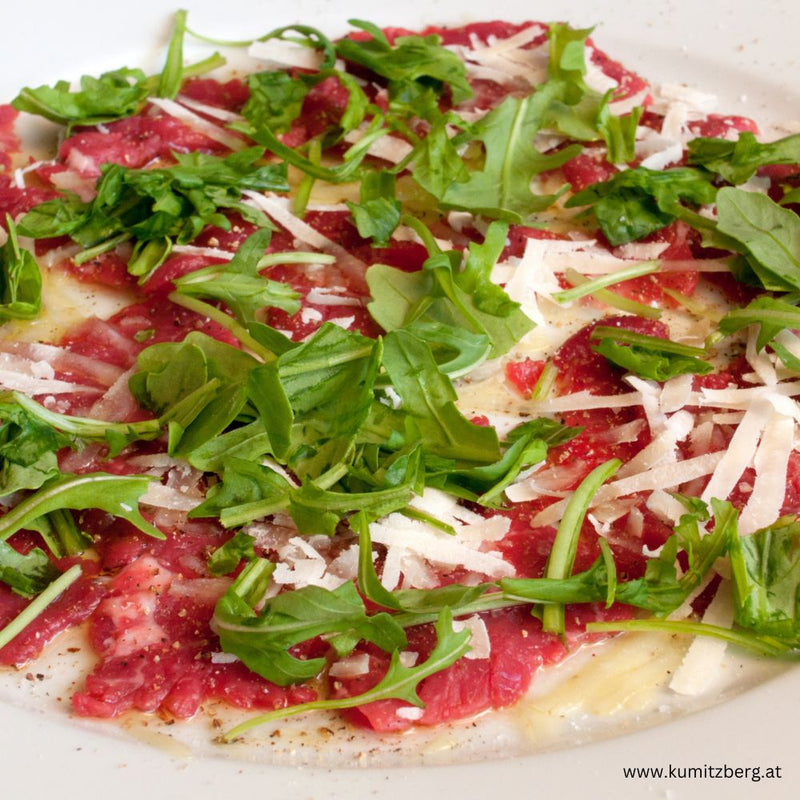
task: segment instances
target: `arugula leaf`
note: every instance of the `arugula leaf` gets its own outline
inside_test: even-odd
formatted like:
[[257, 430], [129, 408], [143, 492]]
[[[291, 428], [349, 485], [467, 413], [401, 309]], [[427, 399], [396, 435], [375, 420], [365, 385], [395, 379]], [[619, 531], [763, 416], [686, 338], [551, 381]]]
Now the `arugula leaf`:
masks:
[[397, 37], [392, 46], [381, 29], [369, 22], [351, 19], [348, 23], [370, 34], [371, 38], [363, 40], [343, 38], [336, 45], [337, 54], [346, 60], [366, 67], [376, 74], [387, 79], [390, 96], [395, 96], [410, 83], [418, 83], [440, 92], [449, 87], [454, 103], [459, 103], [472, 97], [472, 90], [467, 79], [465, 66], [458, 56], [441, 46], [440, 36], [433, 34], [425, 36], [411, 35]]
[[305, 83], [285, 72], [277, 71], [255, 73], [247, 77], [250, 96], [242, 111], [242, 115], [252, 124], [257, 127], [266, 127], [278, 133], [284, 133], [290, 129], [293, 122], [300, 114], [303, 103], [310, 87]]
[[745, 256], [747, 265], [759, 283], [768, 290], [783, 291], [800, 289], [800, 220], [795, 213], [782, 207], [763, 194], [729, 187], [719, 189], [717, 196], [717, 231], [724, 236], [727, 244]]
[[564, 604], [597, 602], [607, 596], [608, 576], [606, 563], [601, 556], [588, 570], [560, 579], [544, 578], [500, 579], [499, 584], [505, 598], [520, 603], [532, 603], [536, 605], [554, 603]]
[[0, 650], [4, 647], [29, 625], [35, 619], [57, 598], [82, 576], [82, 569], [79, 564], [75, 564], [53, 581], [25, 607], [21, 613], [0, 630]]
[[677, 218], [685, 216], [688, 212], [683, 203], [701, 205], [713, 202], [717, 194], [711, 175], [704, 171], [685, 167], [677, 167], [661, 171], [639, 167], [619, 172], [607, 181], [596, 183], [570, 197], [565, 205], [569, 208], [587, 206], [605, 236], [612, 245], [616, 246], [640, 239], [667, 226]]
[[26, 554], [21, 554], [5, 541], [0, 541], [0, 581], [7, 585], [16, 593], [24, 597], [29, 598], [41, 593], [50, 583], [61, 574], [42, 549], [35, 547]]
[[453, 378], [457, 378], [469, 373], [472, 369], [485, 361], [491, 351], [491, 343], [487, 334], [473, 333], [460, 327], [423, 318], [406, 325], [405, 329], [429, 345], [441, 372]]
[[[490, 356], [496, 357], [503, 354], [533, 327], [533, 323], [522, 311], [518, 303], [511, 301], [505, 291], [490, 280], [491, 271], [504, 246], [507, 229], [506, 223], [495, 222], [490, 224], [483, 245], [471, 244], [464, 266], [460, 269], [461, 255], [456, 251], [444, 254], [433, 241], [426, 242], [431, 256], [420, 271], [410, 273], [378, 263], [367, 270], [366, 277], [373, 298], [367, 307], [376, 322], [387, 332], [404, 329], [418, 333], [434, 346], [440, 345], [462, 353], [469, 349], [477, 363], [483, 342], [476, 337], [485, 336], [491, 345]], [[467, 367], [459, 356], [457, 361], [444, 371], [462, 371]], [[431, 238], [424, 226], [409, 218], [412, 227], [427, 238]], [[455, 337], [453, 332], [458, 329], [465, 330], [469, 335]]]
[[492, 464], [457, 470], [452, 464], [446, 465], [440, 473], [430, 466], [426, 481], [428, 486], [435, 486], [465, 499], [472, 500], [484, 506], [497, 506], [504, 489], [510, 485], [523, 470], [545, 459], [549, 448], [568, 441], [583, 429], [565, 426], [558, 422], [545, 418], [539, 418], [524, 423], [511, 430], [505, 443], [509, 445], [499, 460]]
[[399, 650], [393, 650], [389, 667], [385, 675], [377, 685], [363, 694], [349, 697], [313, 701], [257, 716], [233, 728], [224, 735], [225, 741], [230, 741], [256, 726], [293, 715], [316, 710], [331, 710], [349, 708], [384, 699], [400, 699], [418, 707], [424, 706], [417, 692], [417, 687], [422, 680], [450, 666], [469, 651], [470, 632], [466, 630], [455, 632], [452, 626], [452, 614], [445, 608], [439, 615], [436, 625], [437, 644], [424, 662], [413, 667], [404, 667], [399, 658]]
[[[466, 165], [453, 141], [448, 134], [448, 125], [452, 124], [452, 115], [439, 114], [434, 117], [427, 135], [415, 145], [411, 160], [413, 167], [413, 177], [416, 183], [436, 198], [443, 198], [450, 185], [464, 183], [470, 178]], [[462, 126], [466, 124], [459, 120]]]
[[57, 451], [72, 444], [71, 439], [31, 415], [18, 405], [11, 402], [0, 402], [0, 478], [0, 495], [4, 496], [23, 489], [36, 489], [59, 474]]
[[608, 111], [608, 103], [603, 103], [598, 114], [597, 127], [606, 144], [607, 150], [607, 160], [612, 164], [627, 164], [635, 159], [635, 146], [637, 126], [644, 111], [643, 106], [638, 106], [629, 114], [617, 116]]
[[335, 465], [352, 458], [355, 438], [371, 407], [375, 380], [381, 356], [381, 342], [342, 329], [327, 322], [307, 342], [284, 353], [277, 360], [254, 369], [249, 378], [249, 395], [260, 414], [270, 441], [273, 454], [282, 461], [298, 476], [316, 478]]
[[298, 490], [291, 492], [289, 510], [301, 533], [320, 533], [333, 536], [339, 523], [347, 514], [354, 512], [364, 512], [374, 519], [404, 508], [411, 500], [418, 483], [416, 471], [411, 469], [403, 482], [397, 485], [380, 488], [365, 492], [323, 490], [308, 480]]
[[151, 91], [156, 90], [159, 97], [175, 98], [185, 77], [201, 74], [226, 63], [218, 53], [192, 66], [183, 66], [183, 43], [186, 32], [186, 11], [180, 10], [175, 14], [175, 27], [169, 43], [165, 66], [160, 75], [149, 78], [139, 69], [121, 68], [97, 76], [85, 75], [80, 78], [79, 89], [74, 90], [68, 81], [59, 81], [54, 86], [24, 87], [11, 104], [18, 110], [37, 115], [66, 126], [68, 136], [74, 126], [91, 126], [131, 116], [140, 110]]
[[548, 74], [551, 82], [559, 90], [547, 110], [548, 125], [569, 137], [581, 141], [592, 141], [602, 138], [606, 144], [608, 161], [613, 164], [625, 164], [634, 159], [636, 128], [644, 109], [641, 105], [625, 116], [616, 116], [610, 112], [610, 103], [613, 98], [613, 89], [601, 95], [587, 86], [584, 79], [586, 72], [585, 56], [587, 39], [594, 29], [573, 29], [568, 25], [558, 23], [550, 25], [548, 30], [549, 48]]
[[586, 72], [585, 55], [587, 38], [592, 32], [594, 28], [582, 29], [577, 29], [563, 23], [554, 23], [549, 26], [548, 31], [549, 54], [548, 59], [548, 74], [551, 79], [562, 81], [571, 88], [564, 100], [569, 103], [576, 104], [587, 90], [584, 80]]
[[98, 78], [87, 75], [80, 77], [80, 90], [72, 91], [69, 81], [59, 81], [53, 86], [25, 87], [11, 103], [17, 110], [41, 116], [56, 123], [68, 126], [68, 133], [74, 125], [95, 125], [130, 116], [136, 112], [148, 96], [148, 88], [145, 75], [140, 69], [121, 68], [101, 74]]
[[[709, 518], [705, 504], [682, 517], [673, 534], [663, 546], [658, 556], [648, 559], [643, 577], [618, 583], [613, 568], [613, 559], [609, 559], [605, 553], [586, 571], [562, 578], [514, 579], [503, 579], [498, 583], [506, 600], [542, 604], [590, 603], [603, 600], [620, 602], [646, 610], [658, 615], [666, 615], [680, 606], [701, 583], [718, 558], [726, 553], [730, 536], [736, 533], [737, 511], [728, 503], [712, 499], [714, 511], [714, 526], [710, 532], [700, 531], [699, 522]], [[688, 567], [678, 576], [678, 551], [683, 553]], [[570, 545], [573, 541], [574, 527], [571, 536], [565, 539]]]
[[[405, 647], [406, 639], [403, 629], [386, 613], [367, 615], [363, 601], [352, 583], [345, 583], [333, 591], [313, 586], [283, 593], [267, 600], [260, 612], [254, 612], [242, 589], [248, 586], [254, 569], [264, 570], [262, 559], [257, 559], [244, 570], [217, 604], [214, 614], [214, 622], [223, 650], [239, 657], [250, 670], [279, 685], [284, 686], [311, 679], [317, 676], [327, 663], [324, 658], [302, 660], [289, 653], [292, 647], [313, 637], [339, 635], [334, 641], [342, 645], [347, 639], [350, 649], [361, 639], [372, 642], [388, 652]], [[347, 655], [346, 648], [339, 655]]]
[[301, 533], [334, 535], [341, 520], [353, 512], [362, 512], [376, 518], [404, 508], [416, 490], [420, 490], [420, 459], [400, 460], [400, 475], [392, 474], [390, 480], [368, 486], [366, 491], [331, 489], [324, 489], [307, 479], [299, 488], [268, 467], [230, 456], [222, 463], [222, 481], [210, 489], [204, 502], [189, 513], [191, 517], [218, 516], [225, 527], [234, 527], [265, 517], [284, 509], [288, 510]]
[[395, 197], [395, 176], [391, 173], [383, 171], [367, 171], [362, 178], [360, 189], [360, 204], [347, 202], [360, 236], [366, 239], [373, 239], [373, 246], [386, 247], [390, 239], [401, 219], [401, 204]]
[[731, 529], [729, 539], [736, 622], [743, 627], [763, 635], [775, 636], [794, 646], [800, 645], [800, 521], [795, 517], [782, 517], [773, 524], [747, 536], [738, 536], [735, 529]]
[[80, 528], [71, 512], [66, 509], [57, 509], [36, 520], [34, 524], [35, 528], [40, 534], [51, 553], [56, 558], [64, 558], [82, 553], [94, 545], [92, 537]]
[[271, 514], [288, 506], [291, 491], [293, 487], [286, 478], [270, 468], [259, 463], [233, 456], [228, 456], [217, 470], [221, 475], [221, 481], [210, 488], [203, 503], [191, 510], [188, 516], [195, 518], [218, 516], [225, 527], [233, 527]]
[[250, 373], [258, 364], [255, 358], [237, 348], [219, 341], [199, 331], [192, 331], [180, 343], [164, 342], [149, 346], [138, 355], [137, 371], [129, 381], [131, 391], [141, 405], [161, 415], [161, 419], [171, 421], [170, 440], [170, 452], [179, 455], [189, 453], [226, 429], [241, 413], [247, 402], [247, 383]]
[[221, 472], [225, 458], [240, 458], [246, 461], [260, 461], [270, 450], [269, 438], [260, 419], [251, 423], [233, 428], [213, 438], [193, 449], [187, 456], [187, 461], [197, 469], [208, 472]]
[[479, 463], [493, 462], [500, 457], [499, 446], [495, 429], [478, 426], [466, 420], [455, 407], [456, 393], [450, 381], [438, 370], [429, 347], [423, 342], [405, 331], [397, 330], [388, 334], [385, 340], [383, 363], [395, 389], [402, 399], [403, 411], [414, 421], [427, 452], [447, 458]]
[[186, 296], [207, 298], [224, 301], [241, 323], [246, 324], [255, 320], [256, 312], [266, 308], [280, 308], [290, 314], [296, 313], [300, 308], [299, 295], [287, 284], [270, 280], [259, 273], [260, 261], [270, 241], [272, 233], [271, 229], [262, 229], [249, 236], [227, 264], [209, 266], [187, 274], [173, 281], [178, 292]]
[[[517, 223], [530, 219], [531, 215], [550, 206], [559, 195], [534, 195], [530, 187], [534, 176], [561, 166], [580, 152], [581, 145], [569, 145], [554, 153], [542, 154], [533, 145], [534, 136], [546, 124], [548, 108], [561, 91], [561, 86], [556, 83], [548, 83], [539, 88], [534, 95], [521, 99], [509, 96], [502, 103], [473, 125], [468, 135], [468, 140], [482, 143], [485, 153], [482, 168], [470, 172], [467, 180], [450, 184], [441, 195], [436, 195], [444, 207], [461, 209]], [[433, 187], [430, 183], [422, 187], [430, 191]]]
[[214, 575], [225, 575], [234, 571], [242, 560], [250, 561], [256, 558], [254, 550], [254, 537], [247, 533], [240, 531], [211, 554], [208, 559], [207, 566], [210, 573]]
[[800, 160], [800, 134], [795, 134], [767, 143], [759, 143], [752, 132], [742, 131], [735, 142], [725, 139], [706, 137], [698, 137], [688, 142], [688, 163], [701, 166], [710, 171], [718, 174], [730, 183], [736, 185], [744, 183], [752, 177], [760, 167], [775, 164], [797, 164]]
[[[110, 457], [116, 455], [129, 443], [139, 440], [151, 440], [159, 436], [166, 422], [159, 419], [146, 420], [132, 423], [114, 423], [99, 419], [66, 415], [51, 411], [27, 396], [19, 392], [1, 392], [0, 397], [0, 416], [22, 429], [12, 435], [21, 437], [19, 441], [8, 445], [8, 459], [12, 464], [32, 468], [31, 476], [14, 479], [20, 481], [18, 488], [37, 488], [41, 483], [22, 485], [22, 482], [34, 480], [37, 472], [50, 476], [53, 462], [49, 452], [53, 453], [66, 446], [75, 446], [74, 439], [104, 442], [108, 444]], [[182, 408], [173, 409], [174, 418], [182, 419]], [[35, 462], [40, 456], [43, 460], [40, 465]]]
[[[549, 579], [562, 580], [569, 577], [572, 571], [582, 526], [592, 499], [602, 485], [618, 470], [622, 463], [619, 459], [611, 459], [590, 472], [571, 496], [564, 511], [549, 555], [544, 576]], [[542, 618], [542, 627], [545, 631], [564, 634], [564, 605], [555, 604], [546, 606]]]
[[746, 307], [735, 309], [727, 313], [719, 323], [719, 329], [722, 334], [729, 335], [750, 325], [758, 325], [759, 329], [756, 344], [758, 350], [762, 350], [766, 345], [771, 344], [777, 335], [784, 330], [800, 330], [800, 310], [794, 305], [781, 299], [765, 296], [752, 300]]
[[[370, 105], [367, 96], [357, 81], [349, 74], [333, 69], [324, 69], [313, 74], [299, 74], [292, 76], [282, 72], [263, 72], [249, 76], [248, 81], [251, 95], [241, 112], [246, 122], [235, 122], [229, 127], [244, 133], [275, 151], [272, 146], [275, 134], [287, 132], [301, 113], [304, 102], [311, 88], [329, 78], [335, 78], [348, 93], [348, 100], [341, 117], [326, 130], [316, 136], [313, 141], [321, 141], [326, 147], [335, 144], [348, 132], [358, 128], [362, 122]], [[301, 168], [311, 162], [292, 149], [287, 150], [295, 155], [288, 161]]]
[[701, 359], [708, 354], [704, 349], [676, 343], [660, 337], [640, 334], [621, 327], [598, 326], [591, 332], [591, 348], [606, 357], [609, 361], [639, 376], [661, 382], [681, 374], [707, 374], [713, 370], [713, 365]]
[[16, 227], [10, 215], [6, 213], [5, 217], [7, 240], [0, 249], [0, 320], [19, 319], [32, 319], [39, 315], [41, 308], [41, 295], [42, 279], [38, 265], [32, 253], [20, 247]]
[[89, 473], [76, 475], [64, 473], [59, 477], [52, 480], [17, 504], [0, 519], [0, 541], [5, 541], [17, 531], [27, 527], [41, 516], [62, 509], [98, 509], [127, 520], [141, 531], [154, 538], [163, 539], [165, 535], [144, 519], [138, 509], [139, 499], [153, 480], [145, 476], [121, 476], [102, 473]]
[[[157, 242], [162, 259], [168, 251], [162, 247], [165, 236], [181, 245], [190, 242], [207, 224], [215, 224], [227, 230], [231, 223], [220, 209], [235, 210], [247, 220], [263, 227], [271, 225], [263, 215], [242, 201], [243, 190], [288, 192], [285, 165], [260, 163], [264, 150], [255, 146], [222, 157], [195, 152], [174, 155], [177, 163], [173, 166], [159, 169], [128, 169], [117, 164], [105, 165], [98, 183], [96, 197], [87, 203], [71, 196], [45, 201], [28, 212], [19, 223], [19, 233], [34, 238], [47, 238], [68, 235], [87, 250], [75, 262], [80, 262], [129, 239], [142, 243]], [[127, 266], [129, 271], [144, 281], [160, 262], [146, 249], [139, 248]]]

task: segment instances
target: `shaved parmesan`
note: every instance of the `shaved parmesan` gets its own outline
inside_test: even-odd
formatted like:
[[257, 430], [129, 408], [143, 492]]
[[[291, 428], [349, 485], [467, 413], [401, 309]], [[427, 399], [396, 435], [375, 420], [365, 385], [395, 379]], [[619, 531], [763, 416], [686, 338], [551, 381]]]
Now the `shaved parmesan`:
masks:
[[469, 645], [470, 643], [470, 648], [465, 657], [471, 660], [480, 660], [489, 658], [491, 651], [491, 644], [485, 622], [477, 614], [462, 620], [454, 620], [452, 624], [453, 630], [457, 632], [467, 629], [470, 633]]
[[679, 162], [683, 156], [683, 145], [679, 142], [671, 142], [661, 150], [650, 155], [641, 161], [640, 167], [655, 170], [664, 170], [667, 166]]
[[[369, 155], [396, 164], [401, 162], [413, 151], [412, 146], [404, 140], [392, 135], [385, 135], [371, 143], [367, 151]], [[360, 128], [349, 131], [343, 139], [352, 145], [362, 140], [367, 131], [367, 126], [365, 125]]]
[[223, 108], [203, 103], [183, 95], [176, 97], [179, 104], [199, 113], [227, 122], [238, 121], [244, 119], [241, 115]]
[[151, 97], [150, 102], [168, 115], [180, 120], [199, 132], [235, 151], [242, 149], [245, 145], [245, 140], [225, 129], [211, 122], [177, 102], [167, 98]]
[[145, 505], [186, 512], [190, 511], [201, 503], [204, 499], [202, 495], [190, 496], [179, 490], [157, 483], [151, 483], [140, 501]]
[[[718, 678], [720, 665], [727, 646], [726, 642], [715, 638], [705, 637], [697, 637], [692, 642], [679, 668], [675, 673], [670, 683], [670, 687], [674, 692], [685, 695], [697, 696], [708, 690]], [[703, 623], [730, 628], [733, 623], [734, 612], [730, 588], [722, 583], [718, 589], [714, 598], [703, 616]]]
[[335, 256], [338, 265], [346, 270], [352, 278], [362, 278], [366, 268], [364, 262], [354, 256], [342, 246], [334, 242], [290, 212], [288, 200], [247, 190], [242, 193], [256, 206], [263, 211], [295, 237], [305, 244]]
[[268, 63], [272, 68], [297, 68], [309, 70], [318, 70], [323, 60], [322, 52], [311, 47], [306, 46], [273, 38], [265, 41], [256, 41], [251, 44], [247, 53], [252, 57]]
[[189, 245], [174, 245], [172, 249], [173, 253], [192, 255], [197, 255], [229, 261], [236, 255], [232, 252], [212, 247], [204, 247]]
[[700, 91], [696, 89], [683, 84], [664, 83], [659, 86], [659, 93], [662, 98], [673, 101], [678, 101], [682, 103], [689, 109], [705, 113], [710, 113], [717, 107], [717, 97], [712, 94]]
[[369, 655], [366, 653], [360, 653], [335, 662], [330, 668], [328, 672], [329, 676], [333, 678], [352, 678], [364, 675], [369, 672]]
[[473, 38], [471, 48], [458, 45], [449, 47], [464, 59], [468, 75], [474, 79], [488, 80], [507, 85], [514, 80], [522, 80], [531, 85], [536, 84], [547, 77], [547, 49], [543, 47], [535, 48], [524, 47], [542, 34], [544, 30], [540, 25], [532, 25], [505, 39], [497, 39], [484, 46]]
[[307, 301], [318, 305], [331, 306], [361, 306], [362, 302], [360, 298], [343, 294], [345, 290], [339, 287], [313, 287], [307, 294]]
[[77, 393], [100, 394], [101, 390], [95, 387], [47, 377], [37, 377], [34, 373], [32, 364], [36, 362], [27, 362], [16, 359], [3, 352], [0, 356], [0, 389], [18, 391], [31, 396], [46, 394], [52, 395]]
[[[675, 489], [684, 483], [711, 474], [725, 455], [725, 451], [718, 451], [656, 467], [634, 475], [617, 480], [605, 485], [596, 493], [591, 505], [596, 508], [609, 500], [640, 492], [671, 489]], [[551, 525], [557, 522], [562, 516], [566, 503], [561, 501], [549, 506], [535, 516], [532, 521], [533, 526]]]
[[772, 405], [758, 398], [748, 409], [743, 419], [737, 428], [727, 449], [724, 453], [701, 497], [707, 503], [712, 498], [726, 499], [735, 487], [745, 469], [751, 465], [759, 438], [772, 413]]
[[458, 535], [452, 536], [426, 523], [395, 513], [370, 525], [373, 543], [385, 545], [388, 549], [381, 582], [389, 589], [396, 588], [400, 574], [415, 562], [423, 561], [442, 569], [452, 569], [460, 567], [487, 577], [509, 577], [515, 574], [513, 567], [502, 558], [499, 553], [477, 551], [470, 541], [462, 541]]
[[774, 522], [779, 517], [784, 501], [788, 479], [787, 473], [790, 456], [794, 447], [795, 420], [773, 412], [766, 424], [754, 458], [756, 477], [752, 493], [740, 516], [739, 523], [739, 535], [747, 535]]
[[420, 720], [424, 714], [424, 709], [422, 708], [411, 706], [401, 706], [396, 709], [395, 713], [398, 718], [413, 721]]

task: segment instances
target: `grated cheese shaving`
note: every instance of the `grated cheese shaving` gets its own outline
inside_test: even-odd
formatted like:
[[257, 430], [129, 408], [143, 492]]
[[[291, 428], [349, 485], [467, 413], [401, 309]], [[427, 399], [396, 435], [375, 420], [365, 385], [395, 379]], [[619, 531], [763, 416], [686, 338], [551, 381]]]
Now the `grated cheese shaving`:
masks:
[[362, 277], [366, 269], [364, 262], [354, 256], [342, 246], [334, 242], [294, 215], [289, 209], [289, 200], [259, 193], [246, 189], [243, 193], [251, 202], [303, 243], [336, 257], [338, 265], [354, 277]]
[[323, 54], [316, 49], [299, 44], [275, 39], [270, 39], [266, 41], [254, 41], [248, 49], [248, 55], [259, 60], [266, 62], [275, 69], [286, 68], [297, 68], [311, 70], [318, 70], [323, 60]]
[[245, 141], [240, 137], [206, 119], [175, 101], [167, 98], [151, 97], [148, 102], [160, 109], [166, 114], [180, 120], [199, 132], [235, 151], [242, 149], [245, 145]]
[[791, 454], [794, 448], [794, 420], [773, 411], [766, 424], [754, 460], [756, 476], [751, 495], [740, 516], [739, 523], [739, 535], [747, 535], [774, 522], [779, 517], [784, 501], [788, 479], [787, 473]]
[[481, 617], [476, 614], [462, 620], [453, 620], [452, 627], [455, 632], [459, 632], [463, 630], [469, 630], [471, 635], [469, 640], [470, 650], [466, 653], [465, 658], [471, 660], [480, 660], [489, 659], [491, 652], [491, 644], [485, 623]]
[[[692, 642], [680, 666], [673, 675], [670, 685], [671, 690], [682, 695], [697, 696], [708, 690], [718, 676], [721, 662], [727, 646], [725, 641], [708, 637], [696, 637]], [[714, 598], [703, 616], [703, 623], [730, 628], [733, 622], [734, 613], [731, 592], [729, 587], [724, 581], [719, 587]]]

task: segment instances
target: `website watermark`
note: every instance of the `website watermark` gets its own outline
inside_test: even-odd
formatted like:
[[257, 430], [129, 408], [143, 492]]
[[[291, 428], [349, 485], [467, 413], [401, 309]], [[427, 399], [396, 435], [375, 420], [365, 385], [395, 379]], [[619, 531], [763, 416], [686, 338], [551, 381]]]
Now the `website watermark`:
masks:
[[779, 765], [736, 766], [725, 763], [718, 765], [706, 764], [694, 766], [683, 766], [670, 763], [662, 766], [633, 766], [621, 767], [624, 779], [725, 780], [739, 780], [757, 783], [763, 780], [778, 780], [783, 778], [783, 767]]

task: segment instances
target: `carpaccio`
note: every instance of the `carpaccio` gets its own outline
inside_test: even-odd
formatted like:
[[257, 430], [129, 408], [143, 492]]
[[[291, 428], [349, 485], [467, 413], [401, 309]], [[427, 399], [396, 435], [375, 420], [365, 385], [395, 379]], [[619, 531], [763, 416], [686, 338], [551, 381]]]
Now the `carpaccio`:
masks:
[[[563, 208], [563, 199], [533, 223], [512, 222], [492, 276], [538, 325], [509, 351], [456, 380], [462, 411], [477, 424], [509, 428], [541, 415], [581, 429], [573, 438], [550, 447], [544, 460], [515, 477], [497, 510], [427, 490], [418, 512], [438, 516], [457, 530], [455, 538], [417, 520], [407, 542], [387, 517], [372, 524], [376, 567], [388, 591], [545, 576], [565, 500], [594, 468], [616, 457], [625, 465], [582, 523], [570, 572], [588, 571], [608, 544], [620, 582], [640, 579], [679, 521], [670, 489], [708, 499], [708, 486], [739, 509], [750, 531], [798, 510], [800, 481], [791, 408], [743, 404], [746, 392], [787, 399], [800, 391], [750, 335], [718, 357], [712, 373], [655, 381], [636, 378], [592, 347], [597, 325], [703, 345], [709, 319], [696, 319], [688, 299], [704, 292], [742, 304], [758, 293], [734, 280], [723, 263], [727, 253], [704, 248], [697, 230], [678, 218], [638, 241], [614, 247], [584, 219]], [[209, 475], [167, 454], [166, 437], [129, 444], [112, 458], [102, 442], [59, 452], [59, 469], [68, 474], [156, 475], [165, 492], [143, 500], [144, 515], [166, 535], [160, 542], [100, 509], [72, 512], [94, 546], [83, 554], [53, 560], [60, 571], [80, 563], [83, 575], [0, 652], [1, 663], [19, 667], [33, 661], [54, 637], [71, 626], [83, 625], [98, 661], [72, 698], [76, 714], [111, 718], [133, 709], [186, 719], [218, 699], [243, 709], [278, 710], [324, 697], [339, 699], [368, 693], [388, 672], [392, 654], [365, 640], [341, 658], [326, 637], [314, 635], [291, 647], [296, 659], [325, 658], [322, 676], [281, 686], [248, 669], [237, 656], [221, 652], [213, 610], [243, 565], [226, 575], [211, 574], [207, 559], [235, 534], [216, 520], [186, 518], [210, 485]], [[128, 290], [131, 303], [106, 319], [90, 317], [49, 344], [7, 340], [0, 346], [13, 377], [1, 380], [58, 413], [125, 423], [152, 418], [127, 388], [139, 354], [156, 343], [179, 342], [195, 330], [240, 348], [228, 325], [170, 299], [177, 279], [226, 261], [259, 227], [230, 210], [225, 224], [207, 225], [140, 282], [126, 270], [131, 248], [124, 244], [77, 264], [68, 235], [36, 242], [41, 261], [83, 283]], [[226, 121], [239, 120], [251, 93], [245, 79], [188, 78], [175, 101], [146, 103], [134, 116], [73, 129], [50, 162], [21, 163], [12, 107], [0, 108], [0, 140], [5, 171], [0, 177], [0, 211], [15, 220], [68, 189], [89, 200], [105, 164], [148, 170], [174, 163], [176, 152], [226, 156], [239, 134], [219, 135]], [[628, 604], [597, 601], [566, 606], [564, 634], [547, 631], [524, 603], [470, 615], [473, 648], [466, 656], [420, 681], [420, 708], [397, 696], [376, 700], [345, 711], [351, 722], [382, 732], [438, 724], [513, 704], [527, 692], [536, 673], [601, 636], [585, 632], [586, 622], [626, 620], [637, 612]], [[391, 265], [409, 276], [419, 272], [431, 254], [419, 232], [402, 223], [388, 241], [375, 243], [357, 229], [345, 192], [320, 192], [320, 180], [301, 219], [268, 192], [261, 206], [276, 228], [265, 253], [307, 250], [335, 255], [319, 264], [278, 263], [264, 274], [291, 287], [301, 299], [299, 311], [267, 308], [260, 319], [296, 342], [306, 341], [326, 322], [374, 339], [385, 334], [368, 309], [372, 295], [363, 274], [370, 264]], [[661, 170], [686, 163], [686, 141], [699, 135], [730, 141], [757, 128], [749, 119], [714, 115], [693, 108], [690, 92], [668, 100], [587, 40], [581, 81], [599, 95], [611, 91], [611, 113], [623, 117], [642, 106], [634, 151], [625, 166]], [[437, 95], [440, 113], [451, 109], [476, 122], [508, 98], [523, 98], [548, 77], [548, 29], [544, 24], [489, 22], [424, 31], [464, 60], [472, 96], [454, 105], [451, 90]], [[341, 526], [336, 536], [300, 536], [290, 515], [281, 512], [247, 524], [257, 555], [277, 563], [270, 596], [314, 585], [330, 590], [357, 579], [357, 537]], [[341, 124], [350, 93], [342, 79], [313, 80], [296, 115], [279, 139], [297, 149]], [[665, 312], [658, 320], [608, 306], [600, 293], [582, 297], [561, 311], [553, 296], [570, 285], [567, 269], [594, 275], [656, 259], [661, 271], [613, 283], [615, 297]], [[569, 185], [573, 194], [621, 173], [601, 138], [585, 137], [579, 152], [534, 177], [540, 187]], [[426, 215], [439, 247], [461, 251], [484, 240], [488, 216], [453, 205]], [[406, 662], [424, 664], [438, 643], [432, 622], [407, 628]], [[389, 109], [391, 82], [361, 64], [348, 65], [375, 107]], [[0, 584], [0, 628], [19, 614], [29, 601]], [[389, 147], [367, 159], [396, 171], [398, 188], [408, 174], [405, 146], [393, 164]], [[774, 195], [795, 169], [763, 167], [755, 180]], [[36, 531], [19, 531], [9, 541], [20, 554], [44, 545]], [[541, 132], [550, 156], [568, 146], [566, 134]], [[702, 614], [716, 579], [704, 582], [689, 613]], [[299, 80], [314, 70], [286, 62], [282, 72]], [[408, 31], [385, 30], [388, 43], [402, 42]], [[417, 118], [414, 139], [424, 138], [430, 125]], [[543, 374], [553, 378], [549, 393], [540, 392]], [[389, 138], [406, 145], [399, 127]], [[785, 495], [772, 489], [785, 478]]]

